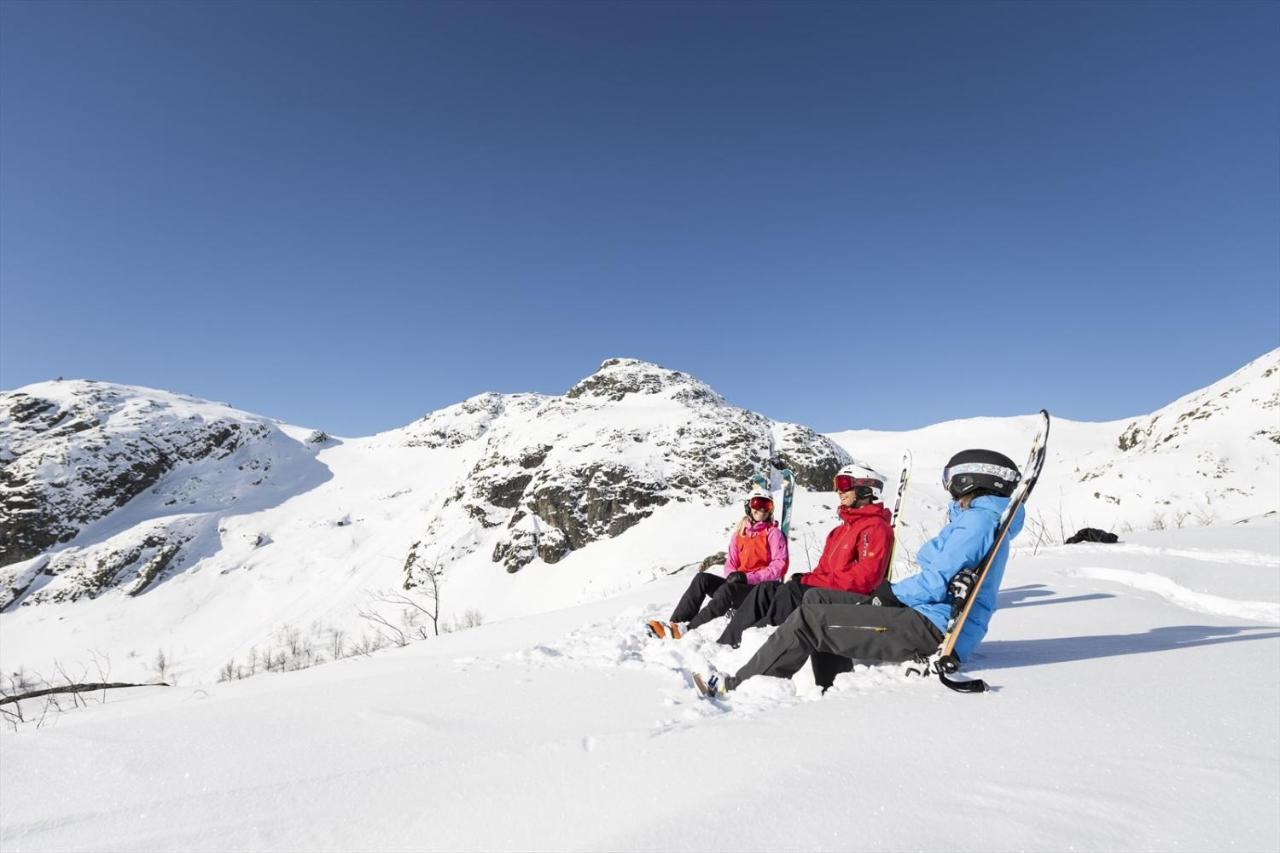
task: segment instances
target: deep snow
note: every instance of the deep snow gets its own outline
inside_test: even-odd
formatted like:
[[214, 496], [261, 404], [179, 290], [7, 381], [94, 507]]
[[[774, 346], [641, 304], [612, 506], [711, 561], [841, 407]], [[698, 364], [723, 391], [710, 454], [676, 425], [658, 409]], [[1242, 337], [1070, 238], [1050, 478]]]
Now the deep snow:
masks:
[[[971, 669], [996, 687], [982, 697], [949, 693], [935, 681], [906, 677], [894, 666], [857, 669], [822, 698], [804, 673], [794, 683], [759, 678], [722, 703], [698, 699], [688, 683], [687, 668], [736, 667], [764, 638], [754, 630], [741, 650], [714, 648], [715, 622], [680, 643], [647, 639], [641, 621], [667, 612], [690, 575], [667, 577], [613, 599], [511, 620], [336, 664], [238, 682], [136, 690], [0, 737], [0, 826], [5, 850], [438, 849], [635, 849], [1276, 850], [1280, 845], [1280, 597], [1280, 526], [1274, 518], [1220, 528], [1149, 533], [1135, 543], [1023, 549], [1012, 559], [991, 631]], [[1134, 572], [1161, 583], [1133, 584]]]

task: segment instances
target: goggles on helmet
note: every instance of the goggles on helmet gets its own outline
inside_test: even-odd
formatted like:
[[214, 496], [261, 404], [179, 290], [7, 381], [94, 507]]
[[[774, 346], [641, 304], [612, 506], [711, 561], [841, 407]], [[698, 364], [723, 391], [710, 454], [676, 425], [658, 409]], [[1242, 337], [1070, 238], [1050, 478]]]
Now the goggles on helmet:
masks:
[[874, 488], [880, 485], [879, 481], [870, 479], [859, 478], [855, 478], [848, 475], [840, 474], [835, 477], [833, 481], [836, 491], [841, 492], [853, 491], [860, 487]]
[[1019, 471], [1004, 466], [985, 463], [970, 462], [958, 464], [944, 469], [942, 473], [942, 483], [945, 489], [954, 495], [952, 488], [954, 478], [964, 474], [982, 476], [999, 479], [1015, 485], [1020, 479]]
[[749, 502], [749, 506], [751, 510], [761, 510], [771, 512], [773, 508], [773, 502], [770, 498], [757, 496], [751, 498]]

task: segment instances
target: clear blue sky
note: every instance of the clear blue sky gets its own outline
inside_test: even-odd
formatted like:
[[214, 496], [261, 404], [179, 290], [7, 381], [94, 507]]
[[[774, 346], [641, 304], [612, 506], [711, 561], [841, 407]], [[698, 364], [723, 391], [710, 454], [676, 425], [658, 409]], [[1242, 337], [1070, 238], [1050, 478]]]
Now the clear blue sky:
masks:
[[1097, 421], [1146, 412], [1230, 372], [1280, 342], [1280, 3], [590, 3], [4, 2], [0, 14], [0, 388], [64, 375], [174, 389], [344, 435], [370, 434], [485, 390], [562, 392], [609, 356], [637, 356], [698, 375], [739, 405], [822, 429], [914, 427], [956, 417], [1026, 413], [1046, 405], [1064, 417]]

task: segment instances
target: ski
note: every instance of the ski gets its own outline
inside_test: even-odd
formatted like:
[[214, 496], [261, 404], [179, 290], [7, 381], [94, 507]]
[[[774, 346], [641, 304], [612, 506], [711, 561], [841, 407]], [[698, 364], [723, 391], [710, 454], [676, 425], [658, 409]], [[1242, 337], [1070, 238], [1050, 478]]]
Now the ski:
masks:
[[724, 698], [727, 692], [724, 677], [714, 671], [704, 679], [703, 674], [696, 672], [691, 673], [692, 680], [701, 697], [707, 699], [713, 699]]
[[912, 466], [912, 452], [908, 450], [904, 453], [892, 518], [892, 526], [893, 538], [887, 566], [886, 579], [892, 581], [894, 576], [893, 569], [893, 560], [897, 550], [898, 532], [899, 521], [904, 497], [909, 480]]
[[1000, 518], [992, 546], [980, 563], [973, 586], [968, 594], [963, 608], [949, 620], [945, 634], [937, 650], [928, 658], [917, 662], [923, 667], [910, 670], [924, 675], [935, 672], [944, 685], [957, 692], [978, 693], [986, 691], [989, 687], [983, 679], [958, 680], [948, 677], [959, 670], [961, 664], [954, 654], [954, 647], [971, 609], [977, 597], [988, 570], [1003, 544], [1009, 528], [1019, 508], [1023, 506], [1039, 478], [1045, 460], [1050, 424], [1050, 414], [1042, 408], [1040, 429], [1034, 440], [1022, 476]]
[[782, 507], [780, 525], [784, 538], [789, 539], [789, 535], [791, 520], [791, 514], [795, 484], [794, 474], [783, 460], [773, 456], [769, 461], [774, 468], [780, 471], [783, 482]]

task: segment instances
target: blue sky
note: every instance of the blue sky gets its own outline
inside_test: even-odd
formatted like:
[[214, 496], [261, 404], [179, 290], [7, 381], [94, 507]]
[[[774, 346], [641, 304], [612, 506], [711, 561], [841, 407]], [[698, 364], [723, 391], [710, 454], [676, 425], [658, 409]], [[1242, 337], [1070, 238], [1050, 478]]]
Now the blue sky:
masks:
[[348, 436], [388, 429], [483, 390], [562, 392], [609, 356], [636, 356], [695, 374], [740, 405], [822, 430], [915, 427], [951, 418], [1051, 410], [1070, 419], [1103, 420], [1143, 413], [1221, 377], [1280, 343], [1280, 3], [256, 3], [4, 2], [0, 10], [0, 388], [62, 375], [174, 389]]

